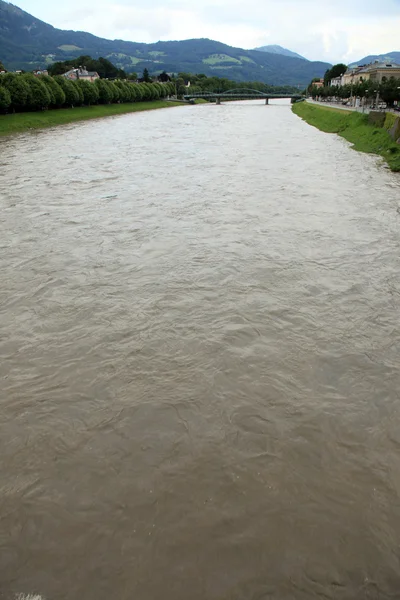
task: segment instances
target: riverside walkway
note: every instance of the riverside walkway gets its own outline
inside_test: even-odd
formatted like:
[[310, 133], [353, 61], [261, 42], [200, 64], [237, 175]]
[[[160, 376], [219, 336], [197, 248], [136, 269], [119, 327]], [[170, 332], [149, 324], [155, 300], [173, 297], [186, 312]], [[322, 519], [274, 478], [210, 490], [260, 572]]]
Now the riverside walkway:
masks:
[[307, 99], [306, 102], [312, 104], [318, 105], [324, 107], [328, 107], [346, 111], [351, 112], [358, 112], [363, 114], [367, 114], [372, 110], [368, 107], [362, 106], [354, 107], [341, 104], [343, 103], [331, 102], [323, 102]]

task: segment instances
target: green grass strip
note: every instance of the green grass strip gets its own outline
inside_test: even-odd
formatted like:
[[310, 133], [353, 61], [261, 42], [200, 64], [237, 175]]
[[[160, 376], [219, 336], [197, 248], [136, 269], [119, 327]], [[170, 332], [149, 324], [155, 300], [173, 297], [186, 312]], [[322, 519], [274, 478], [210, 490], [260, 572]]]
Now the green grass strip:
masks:
[[293, 104], [292, 109], [294, 113], [311, 125], [327, 133], [337, 133], [351, 143], [353, 148], [358, 151], [379, 155], [383, 157], [393, 172], [400, 172], [400, 144], [395, 143], [385, 128], [376, 127], [368, 123], [368, 115], [358, 113], [353, 111], [348, 111], [327, 107], [323, 107], [304, 102]]
[[178, 106], [179, 104], [162, 100], [121, 104], [99, 105], [87, 107], [79, 107], [68, 109], [59, 109], [40, 112], [20, 113], [5, 115], [0, 115], [0, 136], [4, 136], [24, 132], [31, 130], [46, 128], [80, 121], [124, 114], [141, 111]]

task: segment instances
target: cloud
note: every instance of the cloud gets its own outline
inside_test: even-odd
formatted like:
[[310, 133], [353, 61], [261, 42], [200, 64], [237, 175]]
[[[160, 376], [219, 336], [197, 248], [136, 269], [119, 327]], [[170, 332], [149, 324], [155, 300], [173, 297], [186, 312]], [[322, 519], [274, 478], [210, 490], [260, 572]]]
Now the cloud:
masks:
[[334, 62], [349, 62], [359, 59], [368, 54], [383, 53], [400, 49], [398, 34], [400, 27], [400, 0], [343, 0], [245, 0], [205, 0], [202, 4], [196, 0], [96, 0], [70, 0], [68, 4], [56, 3], [52, 0], [13, 0], [23, 9], [60, 28], [84, 30], [99, 36], [113, 39], [117, 38], [140, 42], [207, 37], [238, 47], [251, 48], [266, 44], [279, 44], [300, 53], [310, 59]]

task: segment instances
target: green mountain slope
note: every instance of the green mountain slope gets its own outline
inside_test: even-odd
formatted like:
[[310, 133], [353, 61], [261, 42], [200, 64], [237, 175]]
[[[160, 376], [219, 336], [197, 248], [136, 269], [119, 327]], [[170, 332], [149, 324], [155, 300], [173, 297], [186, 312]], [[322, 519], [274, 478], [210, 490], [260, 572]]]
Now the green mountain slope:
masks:
[[312, 62], [297, 58], [276, 54], [230, 47], [222, 43], [206, 39], [160, 42], [149, 44], [104, 39], [85, 32], [61, 30], [39, 20], [14, 5], [0, 0], [0, 58], [9, 70], [42, 68], [54, 61], [63, 61], [82, 55], [89, 55], [95, 58], [103, 56], [128, 72], [140, 72], [146, 67], [152, 75], [163, 71], [203, 73], [209, 76], [214, 75], [240, 81], [256, 80], [275, 85], [295, 85], [304, 86], [314, 77], [321, 77], [331, 65], [321, 62]]
[[302, 56], [294, 52], [279, 45], [268, 45], [264, 46], [255, 48], [255, 50], [263, 52], [273, 53], [274, 54], [278, 54], [291, 57], [298, 58], [305, 60], [307, 60]]
[[351, 64], [350, 66], [354, 66], [363, 65], [369, 64], [375, 61], [384, 62], [391, 62], [400, 63], [400, 51], [393, 51], [386, 54], [376, 55], [370, 55], [363, 58], [356, 62]]

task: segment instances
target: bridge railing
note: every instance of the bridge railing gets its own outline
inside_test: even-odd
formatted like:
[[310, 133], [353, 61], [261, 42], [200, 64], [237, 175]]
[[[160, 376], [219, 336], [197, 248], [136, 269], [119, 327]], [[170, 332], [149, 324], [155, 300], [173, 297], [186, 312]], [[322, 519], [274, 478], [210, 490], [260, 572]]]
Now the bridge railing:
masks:
[[237, 89], [225, 91], [210, 91], [189, 93], [185, 94], [185, 98], [241, 98], [252, 99], [250, 98], [259, 99], [270, 99], [301, 98], [301, 94], [273, 94], [245, 88]]

